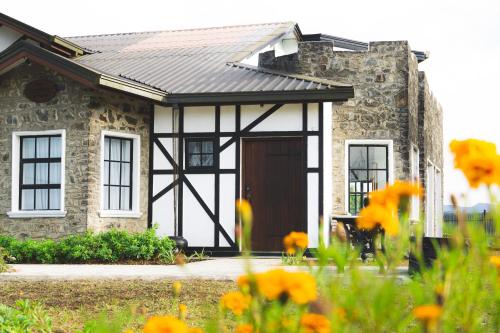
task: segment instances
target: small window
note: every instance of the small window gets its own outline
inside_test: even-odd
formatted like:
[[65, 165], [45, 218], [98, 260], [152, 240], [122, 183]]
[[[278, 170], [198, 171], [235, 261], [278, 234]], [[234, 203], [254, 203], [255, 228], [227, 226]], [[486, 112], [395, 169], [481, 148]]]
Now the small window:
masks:
[[348, 149], [348, 209], [350, 214], [354, 215], [358, 215], [360, 210], [364, 207], [368, 197], [368, 193], [372, 191], [384, 188], [389, 181], [388, 162], [388, 145], [349, 145]]
[[20, 136], [20, 142], [19, 191], [19, 211], [38, 211], [61, 210], [62, 205], [61, 200], [61, 185], [63, 176], [61, 171], [62, 141], [61, 135], [42, 135], [38, 136]]
[[214, 167], [214, 139], [186, 139], [186, 169], [208, 169]]
[[128, 138], [104, 136], [104, 170], [103, 193], [103, 210], [123, 210], [128, 211], [132, 210], [133, 166], [133, 140]]

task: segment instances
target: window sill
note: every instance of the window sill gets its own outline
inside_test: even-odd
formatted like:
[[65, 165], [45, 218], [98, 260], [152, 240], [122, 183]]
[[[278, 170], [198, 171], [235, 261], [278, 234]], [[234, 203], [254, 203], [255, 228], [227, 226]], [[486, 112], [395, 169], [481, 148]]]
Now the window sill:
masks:
[[65, 211], [9, 211], [11, 212], [7, 212], [8, 217], [13, 218], [60, 218], [65, 217], [67, 212]]
[[135, 211], [121, 211], [105, 210], [101, 210], [98, 215], [102, 218], [133, 218], [137, 219], [141, 217], [143, 215], [139, 212]]

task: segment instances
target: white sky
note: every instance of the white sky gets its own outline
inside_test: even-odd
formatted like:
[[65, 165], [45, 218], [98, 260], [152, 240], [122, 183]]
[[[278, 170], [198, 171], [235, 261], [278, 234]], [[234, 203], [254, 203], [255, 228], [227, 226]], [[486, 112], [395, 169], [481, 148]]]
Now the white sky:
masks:
[[[427, 72], [431, 87], [444, 109], [444, 136], [446, 152], [445, 164], [445, 203], [450, 193], [462, 193], [468, 190], [461, 174], [453, 170], [447, 147], [450, 139], [474, 137], [494, 142], [500, 146], [500, 110], [498, 101], [500, 69], [500, 2], [493, 0], [460, 1], [456, 0], [421, 0], [417, 1], [395, 0], [304, 1], [260, 0], [247, 1], [205, 0], [143, 0], [139, 1], [93, 0], [77, 1], [3, 0], [0, 9], [4, 13], [49, 33], [65, 36], [188, 28], [240, 24], [286, 21], [295, 21], [299, 24], [303, 33], [325, 33], [363, 41], [392, 40], [408, 40], [414, 50], [430, 51], [430, 58], [419, 67]], [[469, 204], [487, 201], [484, 190], [469, 193]]]

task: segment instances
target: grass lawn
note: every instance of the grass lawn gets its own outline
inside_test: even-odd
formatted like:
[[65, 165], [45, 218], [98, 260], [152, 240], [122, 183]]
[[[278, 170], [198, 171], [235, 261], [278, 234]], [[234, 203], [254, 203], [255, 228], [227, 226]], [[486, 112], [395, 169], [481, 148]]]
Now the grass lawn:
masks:
[[[5, 281], [1, 283], [0, 294], [0, 303], [12, 305], [19, 299], [26, 299], [36, 301], [43, 304], [53, 321], [54, 332], [73, 332], [82, 328], [84, 323], [97, 318], [104, 312], [114, 315], [132, 310], [135, 314], [133, 327], [140, 328], [144, 318], [152, 315], [169, 314], [175, 314], [178, 306], [173, 296], [172, 289], [172, 281], [128, 281], [116, 280], [114, 281], [67, 281], [63, 282]], [[231, 281], [215, 281], [191, 280], [182, 282], [183, 286], [180, 298], [181, 302], [188, 306], [187, 322], [193, 326], [200, 326], [208, 319], [212, 318], [216, 315], [220, 296], [229, 290], [236, 289], [236, 284]]]

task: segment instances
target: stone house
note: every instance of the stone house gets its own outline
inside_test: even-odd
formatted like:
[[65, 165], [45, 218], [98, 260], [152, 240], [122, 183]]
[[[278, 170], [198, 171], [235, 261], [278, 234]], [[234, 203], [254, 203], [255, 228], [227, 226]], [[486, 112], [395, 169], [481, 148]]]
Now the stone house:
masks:
[[272, 252], [281, 250], [281, 238], [291, 230], [307, 231], [312, 249], [317, 246], [320, 233], [328, 237], [328, 225], [321, 230], [319, 221], [336, 215], [357, 214], [369, 192], [397, 179], [420, 181], [425, 187], [425, 198], [412, 201], [412, 220], [417, 221], [425, 217], [426, 234], [437, 236], [441, 234], [442, 186], [442, 110], [430, 92], [425, 74], [418, 71], [418, 64], [426, 59], [426, 54], [414, 51], [404, 41], [363, 43], [322, 34], [303, 34], [297, 24], [289, 22], [228, 27], [61, 38], [0, 14], [0, 233], [23, 238], [60, 238], [71, 234], [115, 228], [137, 231], [156, 226], [157, 234], [186, 237], [191, 248], [223, 253], [238, 252], [238, 222], [234, 209], [234, 200], [244, 196], [253, 203], [255, 217], [252, 244], [256, 251]]

